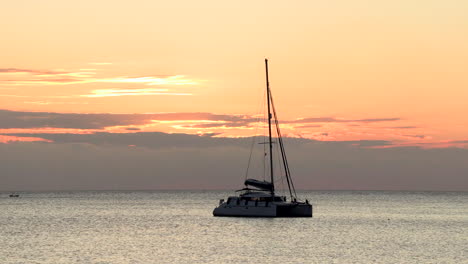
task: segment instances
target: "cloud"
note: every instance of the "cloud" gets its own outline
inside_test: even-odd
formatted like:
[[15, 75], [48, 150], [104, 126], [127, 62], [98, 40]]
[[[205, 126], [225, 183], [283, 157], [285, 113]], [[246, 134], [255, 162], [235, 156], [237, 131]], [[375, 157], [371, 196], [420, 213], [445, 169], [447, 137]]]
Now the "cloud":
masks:
[[70, 101], [65, 102], [47, 101], [25, 101], [22, 103], [28, 104], [45, 105], [57, 104], [66, 105], [75, 105], [90, 104], [87, 102], [68, 102]]
[[[72, 134], [77, 133], [81, 134], [86, 133], [104, 132], [123, 133], [140, 131], [145, 132], [161, 131], [175, 133], [179, 132], [192, 134], [221, 133], [226, 137], [247, 137], [260, 133], [265, 126], [265, 121], [257, 116], [249, 115], [218, 114], [198, 112], [190, 113], [149, 113], [143, 114], [77, 113], [31, 112], [0, 110], [0, 133], [4, 134], [27, 133], [31, 134], [43, 132], [54, 133], [61, 131]], [[396, 143], [372, 147], [394, 147], [409, 144], [416, 146], [423, 146], [418, 143], [429, 143], [432, 137], [424, 134], [388, 133], [386, 129], [376, 128], [342, 129], [338, 126], [352, 124], [345, 122], [331, 123], [335, 118], [330, 117], [325, 119], [329, 123], [301, 123], [297, 120], [281, 120], [283, 135], [316, 139], [323, 141], [367, 139], [371, 140], [392, 139]], [[374, 119], [338, 119], [342, 120], [390, 120], [386, 118], [376, 118]], [[314, 120], [325, 120], [321, 118], [304, 118], [299, 121], [304, 122]], [[30, 103], [45, 104], [52, 103], [46, 100], [44, 101], [33, 101]], [[336, 124], [333, 128], [328, 124]], [[325, 126], [324, 130], [318, 127]], [[317, 128], [310, 130], [306, 128]], [[58, 130], [49, 132], [47, 130]], [[429, 147], [433, 145], [425, 145]]]
[[[0, 110], [0, 129], [5, 130], [1, 133], [9, 133], [8, 129], [14, 131], [18, 129], [30, 129], [29, 133], [33, 133], [38, 130], [42, 130], [47, 128], [68, 129], [73, 133], [73, 129], [84, 130], [89, 130], [93, 132], [115, 132], [120, 133], [132, 130], [126, 130], [125, 127], [137, 127], [143, 131], [152, 131], [181, 132], [194, 134], [213, 133], [224, 133], [225, 136], [250, 136], [257, 133], [257, 129], [265, 126], [265, 121], [256, 116], [248, 115], [236, 115], [205, 113], [164, 113], [130, 114], [90, 113], [91, 114], [73, 113], [31, 112], [25, 112], [4, 110]], [[376, 135], [372, 135], [366, 138], [366, 135], [357, 133], [350, 131], [345, 134], [332, 130], [325, 131], [316, 131], [313, 133], [307, 133], [301, 132], [303, 137], [320, 139], [321, 140], [341, 140], [360, 137], [360, 139], [381, 139]], [[293, 135], [297, 134], [296, 129], [314, 127], [320, 127], [322, 124], [316, 124], [298, 123], [297, 119], [290, 122], [287, 120], [281, 120], [279, 124], [283, 124], [283, 135]], [[47, 105], [50, 101], [33, 102]], [[317, 120], [317, 118], [307, 118], [307, 120]], [[328, 118], [330, 123], [335, 118]]]
[[[57, 85], [68, 85], [105, 83], [112, 84], [127, 84], [153, 86], [178, 86], [197, 85], [198, 81], [188, 78], [183, 75], [164, 75], [142, 76], [101, 76], [97, 75], [96, 69], [83, 69], [75, 71], [57, 70], [42, 70], [18, 68], [0, 68], [0, 84], [7, 86], [22, 86], [26, 85], [30, 86]], [[169, 95], [174, 96], [191, 95], [191, 93], [180, 91], [170, 91], [167, 89], [145, 89], [137, 88], [133, 89], [127, 88], [125, 89], [102, 89], [94, 90], [89, 94], [75, 95], [71, 97], [87, 97], [91, 98], [106, 97], [129, 96], [152, 95]], [[89, 64], [98, 65], [107, 65], [112, 64], [107, 62], [95, 62]], [[8, 95], [0, 95], [4, 97], [14, 97], [19, 95], [10, 94]]]
[[461, 144], [468, 144], [468, 140], [457, 140], [453, 141], [449, 141], [450, 143]]
[[90, 129], [94, 129], [103, 128], [107, 126], [111, 126], [135, 124], [144, 124], [150, 122], [150, 119], [144, 118], [140, 115], [124, 115], [102, 114], [76, 114], [60, 113], [38, 112], [19, 112], [4, 110], [0, 110], [0, 128], [39, 128], [44, 127], [67, 128]]
[[8, 97], [23, 98], [28, 98], [32, 96], [17, 95], [5, 94], [4, 94], [0, 94], [0, 97]]
[[4, 135], [0, 135], [0, 143], [4, 143], [21, 142], [36, 142], [40, 141], [45, 142], [51, 142], [53, 141], [37, 137], [25, 136], [18, 136]]
[[424, 135], [423, 135], [402, 135], [404, 136], [413, 138], [424, 139], [428, 137]]
[[[8, 79], [0, 80], [0, 83], [11, 85], [57, 85], [78, 84], [101, 83], [127, 83], [153, 85], [194, 85], [198, 83], [194, 80], [187, 79], [182, 76], [158, 77], [144, 76], [146, 77], [126, 77], [104, 78], [91, 78], [87, 77], [79, 78], [52, 78], [48, 77], [36, 78], [12, 79]], [[74, 74], [79, 76], [79, 73]]]
[[124, 146], [133, 145], [143, 147], [160, 149], [161, 148], [185, 148], [189, 147], [194, 148], [202, 148], [222, 146], [243, 146], [248, 142], [243, 139], [235, 138], [212, 138], [217, 134], [206, 134], [201, 136], [197, 135], [181, 134], [170, 134], [159, 132], [113, 133], [103, 132], [98, 132], [90, 134], [54, 134], [42, 133], [22, 134], [20, 133], [10, 134], [10, 136], [23, 137], [30, 137], [41, 138], [50, 142], [69, 144], [67, 143], [76, 143], [91, 144], [97, 146]]
[[[142, 147], [155, 148], [182, 148], [189, 147], [202, 148], [226, 146], [239, 146], [243, 147], [250, 146], [253, 137], [237, 138], [218, 137], [214, 138], [212, 137], [221, 135], [217, 133], [208, 133], [200, 135], [195, 135], [179, 133], [171, 134], [160, 132], [144, 132], [120, 133], [98, 132], [92, 133], [82, 133], [78, 134], [72, 133], [14, 133], [9, 135], [20, 137], [33, 137], [40, 138], [57, 143], [77, 143], [92, 144], [98, 146], [104, 145], [121, 146], [133, 145]], [[393, 142], [382, 140], [357, 140], [353, 141], [328, 141], [325, 143], [331, 145], [366, 147], [391, 146]], [[323, 142], [314, 139], [298, 138], [290, 138], [286, 137], [285, 141], [288, 145], [299, 146], [305, 144], [313, 144]], [[265, 142], [266, 138], [258, 136], [257, 138], [259, 142]], [[126, 130], [130, 131], [139, 130], [133, 128], [127, 128]], [[329, 133], [321, 133], [326, 137]]]
[[343, 142], [348, 143], [354, 146], [362, 147], [366, 148], [371, 147], [376, 147], [393, 146], [393, 144], [391, 141], [383, 140], [359, 140], [357, 141], [345, 141]]
[[318, 128], [323, 126], [321, 125], [311, 124], [309, 125], [303, 125], [295, 126], [295, 128]]
[[79, 95], [82, 97], [109, 97], [126, 96], [130, 96], [153, 95], [193, 95], [189, 93], [177, 93], [171, 92], [170, 93], [168, 89], [156, 89], [149, 88], [145, 89], [100, 89], [91, 91], [91, 94], [83, 95]]
[[210, 128], [240, 128], [249, 127], [251, 122], [249, 121], [251, 120], [245, 120], [241, 121], [225, 122], [210, 123], [192, 124], [182, 125], [178, 127], [185, 128], [203, 128], [201, 129]]
[[308, 118], [303, 118], [294, 120], [286, 121], [282, 121], [282, 123], [287, 124], [292, 124], [297, 123], [301, 124], [306, 123], [351, 123], [355, 122], [360, 123], [368, 123], [385, 122], [389, 122], [402, 120], [399, 118], [381, 118], [359, 119], [340, 119], [332, 117], [310, 117]]
[[[0, 83], [8, 85], [59, 85], [78, 84], [101, 83], [126, 83], [152, 85], [195, 85], [199, 82], [187, 78], [183, 75], [170, 75], [148, 76], [139, 76], [133, 77], [129, 76], [107, 77], [96, 77], [96, 72], [88, 70], [86, 71], [63, 71], [26, 69], [10, 68], [1, 68], [0, 73], [7, 74], [14, 74], [15, 78], [0, 79]], [[19, 73], [23, 74], [20, 76], [16, 75]]]
[[100, 132], [104, 130], [98, 129], [86, 129], [64, 128], [42, 127], [37, 127], [39, 128], [12, 128], [0, 129], [0, 134], [8, 135], [21, 134], [30, 135], [34, 133], [37, 134], [43, 133], [44, 134], [92, 134], [96, 132]]
[[111, 65], [114, 63], [106, 62], [92, 62], [87, 64], [96, 65]]
[[230, 125], [234, 124], [239, 125], [246, 125], [258, 119], [245, 115], [223, 115], [208, 113], [166, 113], [144, 114], [88, 114], [66, 113], [36, 112], [25, 112], [4, 110], [0, 110], [0, 128], [37, 128], [46, 127], [65, 128], [88, 129], [100, 129], [113, 126], [123, 126], [153, 124], [156, 122], [184, 122], [188, 121], [195, 122], [224, 122]]
[[42, 84], [46, 85], [63, 84], [71, 84], [82, 83], [84, 82], [79, 79], [73, 78], [34, 78], [30, 79], [12, 79], [0, 80], [0, 83], [6, 84], [17, 85], [27, 85]]
[[140, 77], [120, 77], [112, 78], [92, 79], [86, 82], [96, 82], [119, 83], [141, 83], [149, 85], [193, 85], [198, 83], [193, 80], [187, 79], [182, 75], [176, 75], [174, 76], [170, 76], [154, 77], [150, 76]]
[[28, 69], [10, 68], [0, 68], [0, 73], [28, 73], [38, 75], [52, 75], [65, 74], [69, 72], [59, 71], [50, 71], [36, 70]]
[[414, 129], [419, 127], [413, 126], [394, 126], [392, 127], [388, 127], [386, 128], [395, 129]]
[[[212, 127], [245, 127], [261, 121], [259, 118], [249, 115], [233, 115], [206, 113], [166, 113], [144, 114], [87, 114], [65, 113], [33, 112], [23, 112], [4, 110], [0, 110], [0, 128], [24, 128], [43, 127], [47, 126], [51, 127], [72, 128], [103, 128], [108, 126], [139, 125], [155, 122], [197, 121], [202, 123], [190, 124], [185, 124], [189, 127], [207, 128]], [[318, 122], [325, 122], [330, 123], [335, 122], [339, 123], [352, 122], [376, 122], [395, 121], [400, 119], [398, 118], [366, 119], [357, 119], [353, 120], [330, 118], [307, 118], [296, 120], [281, 120], [279, 124], [304, 124]], [[106, 95], [118, 94], [122, 91], [117, 90], [101, 91], [95, 93]], [[126, 93], [131, 90], [123, 90], [122, 93]], [[148, 91], [145, 88], [142, 92]], [[316, 125], [311, 126], [316, 128]]]

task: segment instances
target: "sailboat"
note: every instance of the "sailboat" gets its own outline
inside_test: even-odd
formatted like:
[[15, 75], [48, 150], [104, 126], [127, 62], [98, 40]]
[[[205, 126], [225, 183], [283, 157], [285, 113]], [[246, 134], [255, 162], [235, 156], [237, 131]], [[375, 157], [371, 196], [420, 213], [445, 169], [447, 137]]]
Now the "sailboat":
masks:
[[[227, 200], [221, 199], [218, 206], [213, 211], [213, 216], [240, 217], [312, 217], [312, 205], [308, 200], [300, 201], [297, 197], [296, 191], [292, 180], [278, 121], [269, 84], [268, 67], [268, 60], [265, 58], [266, 84], [266, 97], [268, 125], [268, 141], [269, 153], [265, 153], [265, 157], [269, 156], [269, 172], [270, 180], [246, 179], [244, 182], [245, 187], [237, 191], [240, 195], [227, 197]], [[273, 156], [273, 144], [277, 144], [282, 162], [279, 167], [281, 167], [287, 182], [290, 200], [288, 201], [286, 197], [276, 194], [275, 184]], [[274, 131], [277, 135], [276, 142], [272, 141]], [[272, 126], [276, 126], [273, 132]]]

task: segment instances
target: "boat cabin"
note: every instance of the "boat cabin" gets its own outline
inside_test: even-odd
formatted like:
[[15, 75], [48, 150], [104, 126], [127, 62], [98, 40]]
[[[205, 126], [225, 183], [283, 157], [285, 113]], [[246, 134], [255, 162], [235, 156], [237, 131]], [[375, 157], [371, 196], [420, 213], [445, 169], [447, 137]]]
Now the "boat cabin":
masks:
[[273, 202], [286, 202], [286, 197], [284, 196], [271, 196], [270, 194], [261, 192], [250, 192], [242, 194], [239, 196], [232, 196], [227, 198], [226, 204], [232, 206], [268, 206], [268, 203]]

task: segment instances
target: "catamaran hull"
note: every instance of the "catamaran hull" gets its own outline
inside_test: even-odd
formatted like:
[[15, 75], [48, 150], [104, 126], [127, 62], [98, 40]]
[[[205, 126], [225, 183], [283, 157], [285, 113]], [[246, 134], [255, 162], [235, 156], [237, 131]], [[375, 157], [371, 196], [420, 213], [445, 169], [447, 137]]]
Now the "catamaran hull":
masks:
[[223, 204], [213, 210], [213, 216], [238, 217], [312, 217], [312, 205], [308, 204], [295, 204], [284, 203], [282, 204], [272, 204], [269, 206], [262, 207], [258, 206], [228, 206]]

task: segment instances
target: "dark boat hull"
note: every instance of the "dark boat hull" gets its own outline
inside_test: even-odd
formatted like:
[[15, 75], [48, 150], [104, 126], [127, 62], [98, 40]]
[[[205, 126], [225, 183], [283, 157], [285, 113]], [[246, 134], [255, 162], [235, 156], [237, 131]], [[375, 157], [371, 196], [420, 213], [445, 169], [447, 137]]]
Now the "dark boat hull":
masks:
[[293, 205], [281, 205], [277, 206], [277, 217], [312, 217], [313, 212], [312, 211], [312, 205], [308, 204], [295, 204], [297, 205], [291, 204]]
[[313, 213], [312, 205], [304, 203], [272, 203], [267, 206], [244, 206], [246, 205], [231, 206], [223, 203], [218, 207], [214, 209], [213, 214], [214, 216], [235, 217], [312, 217]]

